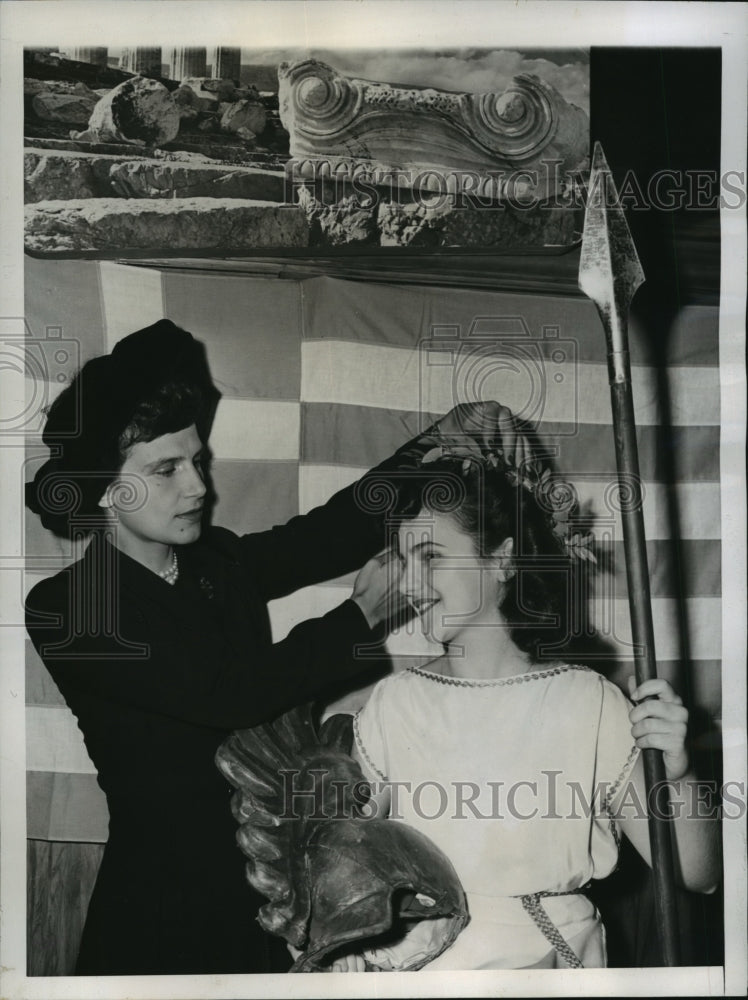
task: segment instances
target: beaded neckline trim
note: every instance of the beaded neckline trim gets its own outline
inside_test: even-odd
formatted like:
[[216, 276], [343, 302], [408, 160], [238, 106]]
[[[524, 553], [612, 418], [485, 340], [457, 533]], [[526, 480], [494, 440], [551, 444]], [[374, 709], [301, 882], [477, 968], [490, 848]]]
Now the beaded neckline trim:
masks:
[[580, 665], [565, 664], [539, 671], [534, 671], [502, 678], [482, 679], [457, 678], [436, 673], [417, 667], [407, 667], [407, 671], [438, 683], [459, 687], [480, 688], [485, 687], [518, 685], [529, 681], [563, 673], [572, 670], [589, 671], [590, 668]]

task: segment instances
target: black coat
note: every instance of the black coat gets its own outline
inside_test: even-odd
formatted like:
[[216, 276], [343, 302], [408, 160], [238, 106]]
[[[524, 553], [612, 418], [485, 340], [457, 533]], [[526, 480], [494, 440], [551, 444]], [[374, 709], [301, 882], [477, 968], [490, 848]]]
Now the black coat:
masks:
[[323, 617], [299, 624], [284, 641], [272, 645], [266, 601], [351, 570], [371, 556], [383, 543], [380, 521], [359, 511], [351, 488], [336, 495], [328, 504], [271, 531], [240, 537], [222, 528], [208, 528], [198, 542], [178, 549], [179, 577], [173, 586], [96, 536], [81, 560], [33, 588], [27, 600], [27, 627], [34, 644], [78, 721], [110, 811], [109, 838], [88, 915], [77, 967], [78, 974], [233, 973], [277, 970], [277, 944], [261, 931], [255, 917], [262, 900], [248, 886], [230, 807], [230, 788], [213, 763], [216, 749], [232, 729], [252, 726], [318, 694], [326, 684], [351, 678], [371, 662], [354, 655], [354, 646], [376, 641], [360, 609], [350, 599]]

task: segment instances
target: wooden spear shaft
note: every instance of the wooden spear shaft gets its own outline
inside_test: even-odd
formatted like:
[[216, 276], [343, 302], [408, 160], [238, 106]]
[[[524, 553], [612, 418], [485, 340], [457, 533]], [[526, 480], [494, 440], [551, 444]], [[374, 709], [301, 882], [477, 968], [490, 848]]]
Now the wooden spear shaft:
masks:
[[[630, 303], [644, 276], [602, 147], [595, 143], [583, 235], [578, 286], [595, 302], [605, 330], [626, 567], [637, 685], [657, 676], [648, 565], [642, 506], [642, 495], [628, 347], [627, 319]], [[665, 965], [679, 966], [679, 947], [669, 800], [662, 751], [645, 748], [643, 758], [649, 818], [649, 832], [655, 887], [655, 909]]]

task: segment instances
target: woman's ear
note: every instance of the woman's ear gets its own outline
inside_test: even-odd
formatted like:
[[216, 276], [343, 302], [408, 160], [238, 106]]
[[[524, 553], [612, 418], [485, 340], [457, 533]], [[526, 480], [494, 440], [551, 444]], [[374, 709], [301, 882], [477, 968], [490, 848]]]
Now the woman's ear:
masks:
[[110, 484], [98, 502], [98, 506], [108, 510], [113, 513], [114, 501], [113, 501], [111, 485]]
[[514, 550], [514, 539], [510, 536], [505, 539], [495, 551], [494, 558], [497, 562], [498, 566], [498, 578], [499, 582], [505, 583], [515, 575], [516, 569], [514, 568], [512, 559]]

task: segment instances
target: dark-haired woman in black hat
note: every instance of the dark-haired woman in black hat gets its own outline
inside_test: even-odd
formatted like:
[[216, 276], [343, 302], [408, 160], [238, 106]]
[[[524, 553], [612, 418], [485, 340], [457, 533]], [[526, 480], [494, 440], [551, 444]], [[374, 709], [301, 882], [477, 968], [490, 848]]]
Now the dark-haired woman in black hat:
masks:
[[[355, 647], [374, 642], [387, 605], [387, 574], [377, 561], [369, 561], [358, 577], [353, 596], [325, 616], [298, 625], [282, 642], [272, 643], [266, 602], [308, 585], [347, 573], [370, 560], [384, 543], [381, 519], [362, 507], [356, 486], [341, 491], [323, 506], [268, 531], [240, 537], [225, 529], [205, 526], [205, 444], [217, 398], [200, 344], [166, 320], [122, 340], [110, 355], [90, 361], [50, 408], [43, 438], [53, 452], [28, 489], [27, 503], [49, 529], [90, 540], [82, 559], [33, 588], [27, 599], [27, 630], [77, 720], [109, 804], [109, 837], [89, 910], [76, 970], [80, 975], [267, 972], [281, 969], [255, 919], [260, 900], [246, 883], [229, 803], [230, 789], [213, 764], [215, 752], [230, 730], [254, 725], [318, 695], [327, 685], [350, 679], [372, 661], [355, 659]], [[470, 409], [470, 433], [499, 436], [506, 453], [526, 448], [506, 409], [496, 404]], [[378, 468], [379, 474], [410, 467], [435, 441], [427, 431]], [[465, 408], [445, 429], [464, 431]]]

